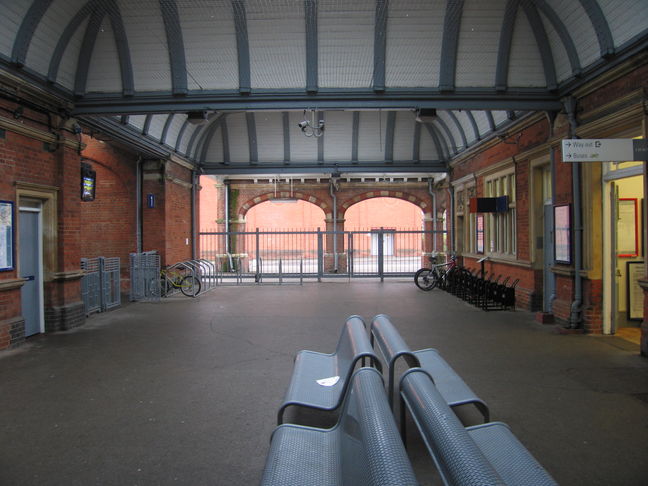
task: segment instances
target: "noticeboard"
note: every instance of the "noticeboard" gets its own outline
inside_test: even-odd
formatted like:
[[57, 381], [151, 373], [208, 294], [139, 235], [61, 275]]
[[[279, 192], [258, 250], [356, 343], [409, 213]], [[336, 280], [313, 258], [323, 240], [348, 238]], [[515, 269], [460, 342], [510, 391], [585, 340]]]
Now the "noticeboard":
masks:
[[555, 262], [565, 264], [571, 264], [571, 213], [569, 204], [559, 205], [554, 206], [554, 240]]
[[14, 270], [14, 203], [11, 201], [0, 201], [0, 271]]
[[644, 312], [644, 292], [638, 283], [640, 279], [644, 277], [644, 261], [627, 262], [627, 316], [628, 320], [635, 320], [639, 321], [643, 320]]

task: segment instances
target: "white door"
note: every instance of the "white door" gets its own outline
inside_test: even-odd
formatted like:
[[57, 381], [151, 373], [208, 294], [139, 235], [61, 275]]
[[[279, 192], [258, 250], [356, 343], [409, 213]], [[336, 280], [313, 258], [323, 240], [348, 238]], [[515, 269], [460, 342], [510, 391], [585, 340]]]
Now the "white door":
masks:
[[22, 314], [25, 321], [25, 337], [44, 332], [43, 286], [42, 269], [42, 237], [41, 206], [40, 202], [27, 203], [24, 207], [22, 200], [19, 210], [19, 275], [27, 280], [21, 289], [21, 298]]

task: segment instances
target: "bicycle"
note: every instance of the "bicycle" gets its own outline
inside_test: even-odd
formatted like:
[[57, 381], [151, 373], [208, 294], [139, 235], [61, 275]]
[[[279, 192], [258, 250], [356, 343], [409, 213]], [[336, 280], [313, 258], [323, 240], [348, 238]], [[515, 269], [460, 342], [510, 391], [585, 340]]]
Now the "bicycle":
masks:
[[453, 274], [457, 271], [458, 266], [456, 260], [456, 256], [452, 255], [449, 262], [437, 264], [437, 256], [430, 256], [429, 260], [432, 265], [432, 268], [420, 268], [415, 274], [414, 279], [416, 286], [425, 291], [429, 291], [437, 287], [444, 289], [449, 278], [452, 278]]
[[168, 268], [160, 270], [160, 287], [162, 296], [165, 296], [172, 292], [173, 289], [179, 289], [185, 296], [194, 297], [201, 291], [201, 280], [192, 274], [187, 274], [177, 268]]

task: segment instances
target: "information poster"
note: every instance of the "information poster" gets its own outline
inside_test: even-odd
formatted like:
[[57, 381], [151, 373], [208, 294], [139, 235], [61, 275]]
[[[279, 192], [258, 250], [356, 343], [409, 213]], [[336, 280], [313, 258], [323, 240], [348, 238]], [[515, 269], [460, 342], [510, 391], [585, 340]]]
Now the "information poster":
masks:
[[13, 228], [14, 223], [13, 218], [13, 202], [7, 201], [0, 201], [0, 271], [13, 270], [14, 266], [13, 257], [13, 237], [14, 233]]
[[627, 304], [628, 320], [643, 320], [644, 310], [644, 293], [638, 282], [644, 275], [644, 261], [634, 261], [632, 262], [627, 262], [627, 292], [628, 300]]
[[480, 253], [484, 253], [484, 217], [481, 213], [476, 216], [476, 252], [482, 254]]
[[570, 228], [571, 224], [570, 209], [569, 205], [554, 206], [554, 237], [555, 259], [557, 263], [571, 264], [571, 232]]
[[638, 256], [638, 235], [637, 228], [638, 224], [637, 215], [637, 199], [621, 198], [618, 202], [617, 235], [617, 253], [619, 257], [633, 257]]

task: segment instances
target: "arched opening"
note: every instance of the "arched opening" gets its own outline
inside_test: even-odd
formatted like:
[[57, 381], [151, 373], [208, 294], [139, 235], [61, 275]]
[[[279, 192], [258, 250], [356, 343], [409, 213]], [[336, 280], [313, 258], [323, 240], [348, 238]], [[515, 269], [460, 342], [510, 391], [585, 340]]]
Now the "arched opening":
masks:
[[317, 205], [303, 200], [288, 199], [284, 200], [268, 200], [255, 205], [249, 209], [245, 215], [245, 233], [247, 254], [250, 271], [266, 274], [296, 274], [316, 272], [318, 261], [318, 231], [325, 228], [325, 214], [323, 209]]
[[406, 200], [393, 197], [379, 197], [363, 200], [349, 207], [345, 214], [345, 230], [351, 234], [354, 273], [372, 272], [379, 259], [385, 273], [415, 272], [420, 266], [425, 243], [423, 212], [420, 206]]

